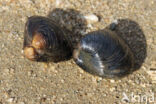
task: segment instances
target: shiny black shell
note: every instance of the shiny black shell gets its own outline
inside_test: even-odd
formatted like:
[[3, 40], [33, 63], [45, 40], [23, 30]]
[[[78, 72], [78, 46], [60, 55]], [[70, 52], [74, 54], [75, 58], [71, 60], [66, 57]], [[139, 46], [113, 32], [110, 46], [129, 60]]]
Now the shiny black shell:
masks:
[[101, 31], [92, 32], [84, 36], [81, 40], [77, 46], [77, 49], [74, 50], [73, 55], [75, 62], [84, 70], [89, 73], [103, 77], [109, 77], [107, 78], [117, 77], [121, 77], [130, 73], [132, 70], [134, 63], [134, 59], [133, 54], [128, 46], [118, 35], [111, 31], [106, 29]]
[[72, 54], [72, 53], [70, 45], [69, 45], [64, 32], [63, 32], [62, 28], [57, 25], [54, 21], [49, 18], [40, 16], [31, 16], [33, 17], [29, 17], [27, 21], [25, 26], [24, 39], [23, 48], [30, 46], [32, 46], [32, 42], [34, 35], [35, 32], [40, 33], [44, 37], [46, 44], [45, 48], [41, 50], [39, 49], [35, 49], [35, 50], [37, 53], [37, 55], [34, 60], [37, 61], [51, 61], [56, 62], [60, 61], [65, 60], [73, 55]]

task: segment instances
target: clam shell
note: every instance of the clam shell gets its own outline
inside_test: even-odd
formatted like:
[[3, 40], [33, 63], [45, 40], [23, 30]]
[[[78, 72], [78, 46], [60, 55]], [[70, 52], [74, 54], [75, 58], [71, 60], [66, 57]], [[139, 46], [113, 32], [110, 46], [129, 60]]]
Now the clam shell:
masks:
[[106, 29], [101, 31], [92, 32], [84, 36], [81, 40], [77, 46], [77, 47], [73, 52], [73, 57], [76, 63], [77, 64], [84, 70], [89, 73], [103, 77], [109, 77], [107, 78], [117, 77], [121, 77], [130, 73], [131, 72], [134, 65], [134, 58], [133, 54], [128, 46], [118, 35], [111, 31]]
[[[25, 55], [28, 59], [38, 61], [53, 61], [55, 62], [64, 60], [70, 57], [72, 54], [71, 48], [67, 40], [66, 35], [63, 31], [62, 28], [57, 25], [54, 21], [49, 18], [40, 16], [31, 16], [33, 17], [29, 17], [27, 21], [25, 26], [24, 41], [23, 46], [25, 53]], [[34, 48], [34, 52], [37, 53], [34, 55], [34, 59], [31, 55], [32, 58], [29, 57], [29, 55], [35, 54], [33, 53], [29, 53], [30, 51], [25, 51], [26, 48], [28, 50], [28, 47]], [[31, 52], [33, 52], [32, 50]]]

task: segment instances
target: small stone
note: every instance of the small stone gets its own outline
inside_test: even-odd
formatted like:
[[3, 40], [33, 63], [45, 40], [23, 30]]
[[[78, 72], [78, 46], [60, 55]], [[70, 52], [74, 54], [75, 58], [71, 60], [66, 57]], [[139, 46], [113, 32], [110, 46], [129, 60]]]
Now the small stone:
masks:
[[56, 6], [60, 6], [62, 2], [62, 0], [56, 0], [55, 4]]
[[84, 35], [88, 33], [84, 31], [80, 31], [81, 35]]
[[100, 77], [97, 79], [101, 81], [102, 79], [102, 77]]
[[111, 22], [117, 25], [118, 24], [118, 20], [113, 20], [115, 21]]
[[25, 53], [24, 52], [24, 50], [21, 50], [21, 54]]
[[33, 70], [29, 70], [31, 71], [28, 71], [28, 76], [31, 76], [33, 74]]
[[104, 92], [103, 96], [107, 96], [106, 92], [105, 94]]
[[92, 14], [90, 14], [83, 17], [85, 18], [87, 22], [92, 23], [98, 22], [99, 20], [99, 19], [96, 15]]
[[64, 83], [64, 80], [62, 78], [61, 83]]
[[97, 81], [95, 77], [93, 75], [92, 77], [92, 82], [97, 83]]
[[57, 73], [59, 72], [56, 70], [54, 70], [55, 75]]
[[14, 73], [14, 70], [16, 69], [10, 68], [9, 71], [9, 73]]
[[33, 78], [37, 77], [37, 74], [33, 74], [32, 76]]
[[48, 68], [48, 64], [47, 63], [43, 63], [44, 67], [44, 69], [47, 69]]
[[63, 98], [60, 98], [60, 101], [63, 101]]
[[111, 78], [110, 82], [113, 83], [116, 81], [112, 79]]
[[45, 102], [46, 100], [46, 98], [44, 97], [40, 99], [40, 102]]
[[55, 66], [51, 65], [53, 66], [50, 66], [49, 70], [54, 71], [55, 70]]
[[145, 89], [146, 85], [147, 84], [141, 84], [140, 86], [144, 87]]
[[111, 30], [115, 30], [118, 24], [118, 20], [115, 20], [111, 23], [110, 28]]
[[4, 98], [8, 98], [9, 96], [8, 92], [4, 92], [4, 94], [3, 92]]
[[102, 81], [102, 77], [98, 77], [100, 78], [97, 78], [97, 83], [100, 83]]
[[9, 98], [7, 101], [7, 102], [12, 103], [14, 100], [14, 98]]
[[20, 102], [17, 104], [26, 104], [24, 102]]
[[121, 82], [121, 80], [118, 80], [118, 82]]
[[91, 29], [94, 27], [90, 24], [88, 24], [87, 27]]
[[116, 89], [114, 87], [109, 89], [111, 90], [110, 91], [112, 92]]
[[80, 73], [83, 74], [84, 72], [84, 70], [80, 69]]

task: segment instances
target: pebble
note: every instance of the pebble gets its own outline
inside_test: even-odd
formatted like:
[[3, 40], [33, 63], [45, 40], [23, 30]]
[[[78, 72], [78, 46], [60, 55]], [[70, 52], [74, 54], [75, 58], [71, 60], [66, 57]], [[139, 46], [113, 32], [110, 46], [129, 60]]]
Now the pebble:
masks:
[[44, 67], [44, 69], [47, 69], [48, 68], [48, 64], [47, 63], [43, 63]]
[[111, 78], [110, 82], [113, 83], [116, 81], [112, 79]]
[[97, 79], [93, 76], [92, 77], [92, 82], [97, 83]]
[[59, 6], [60, 6], [63, 1], [61, 0], [56, 0], [55, 4], [57, 8]]
[[63, 101], [63, 98], [60, 98], [60, 101]]
[[145, 84], [141, 84], [139, 85], [145, 88], [147, 85]]
[[31, 76], [33, 74], [33, 70], [29, 70], [31, 71], [28, 71], [28, 76]]
[[20, 102], [17, 104], [26, 104], [24, 102]]
[[110, 91], [112, 92], [116, 89], [114, 87], [109, 89], [111, 90]]
[[118, 20], [115, 20], [111, 23], [110, 28], [111, 30], [115, 30], [115, 29], [118, 24]]
[[8, 92], [4, 92], [3, 95], [5, 99], [9, 97], [9, 96]]
[[84, 70], [80, 69], [80, 73], [83, 74], [84, 72]]
[[118, 20], [113, 20], [115, 21], [111, 22], [117, 25], [118, 24]]
[[21, 50], [21, 54], [25, 53], [24, 52], [24, 50]]
[[64, 80], [62, 78], [61, 83], [64, 83]]
[[88, 24], [87, 27], [91, 29], [93, 28], [92, 24]]
[[98, 77], [97, 79], [97, 83], [100, 83], [102, 81], [102, 77]]
[[4, 48], [5, 46], [3, 43], [1, 47]]
[[55, 66], [51, 65], [49, 69], [49, 70], [54, 71], [55, 70]]
[[40, 101], [41, 103], [46, 101], [46, 97], [44, 97], [40, 99]]
[[84, 31], [80, 31], [81, 35], [84, 35], [88, 33]]
[[10, 71], [8, 72], [13, 74], [15, 71], [15, 69], [11, 68], [8, 70]]
[[83, 17], [85, 18], [87, 22], [92, 23], [98, 22], [99, 20], [99, 19], [96, 15], [92, 14], [90, 14]]
[[7, 102], [12, 103], [14, 100], [14, 98], [9, 98], [7, 101]]

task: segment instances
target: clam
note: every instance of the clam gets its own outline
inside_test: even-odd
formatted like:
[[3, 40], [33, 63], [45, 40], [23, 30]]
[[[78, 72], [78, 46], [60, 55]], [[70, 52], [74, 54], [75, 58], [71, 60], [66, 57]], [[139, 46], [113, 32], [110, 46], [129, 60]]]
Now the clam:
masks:
[[72, 55], [72, 51], [70, 46], [67, 40], [64, 32], [54, 21], [49, 18], [40, 16], [31, 16], [33, 17], [29, 17], [26, 23], [25, 27], [24, 38], [24, 42], [23, 46], [24, 52], [25, 57], [29, 59], [29, 60], [38, 61], [51, 61], [56, 62], [64, 60], [71, 57]]
[[132, 52], [128, 45], [120, 38], [117, 34], [110, 30], [104, 29], [105, 30], [97, 31], [89, 33], [83, 37], [82, 38], [76, 47], [73, 52], [73, 56], [74, 60], [78, 66], [79, 66], [84, 70], [87, 72], [91, 73], [91, 74], [103, 77], [112, 78], [117, 78], [122, 77], [132, 72], [132, 71], [134, 64], [134, 57]]

